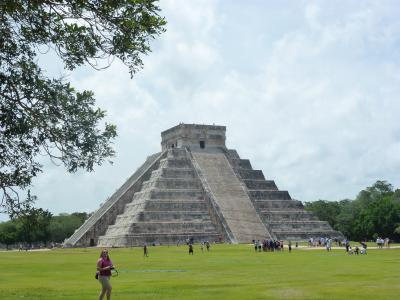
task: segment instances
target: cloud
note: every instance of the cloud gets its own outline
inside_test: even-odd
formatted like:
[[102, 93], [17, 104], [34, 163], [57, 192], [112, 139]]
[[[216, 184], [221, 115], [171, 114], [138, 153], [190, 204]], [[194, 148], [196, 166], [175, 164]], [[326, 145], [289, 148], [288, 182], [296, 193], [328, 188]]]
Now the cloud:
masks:
[[274, 179], [280, 188], [289, 190], [292, 197], [305, 201], [321, 199], [336, 200], [355, 197], [357, 192], [379, 179], [389, 181], [396, 187], [400, 186], [398, 171], [400, 167], [400, 125], [398, 121], [400, 86], [400, 8], [395, 1], [349, 1], [341, 2], [313, 1], [277, 3], [260, 1], [246, 3], [236, 2], [229, 4], [224, 1], [182, 1], [162, 1], [162, 12], [168, 20], [167, 32], [152, 43], [153, 52], [144, 58], [144, 69], [131, 80], [125, 66], [116, 61], [108, 70], [101, 72], [83, 69], [70, 75], [74, 85], [81, 89], [92, 89], [95, 93], [98, 105], [108, 111], [107, 121], [117, 124], [119, 132], [115, 145], [118, 152], [113, 165], [105, 165], [97, 168], [95, 173], [66, 174], [64, 169], [49, 165], [35, 183], [35, 192], [41, 198], [39, 205], [50, 208], [55, 212], [93, 210], [119, 187], [149, 155], [160, 150], [160, 132], [181, 122], [227, 125], [227, 146], [236, 149], [243, 158], [250, 158], [253, 167], [263, 170], [267, 178]]

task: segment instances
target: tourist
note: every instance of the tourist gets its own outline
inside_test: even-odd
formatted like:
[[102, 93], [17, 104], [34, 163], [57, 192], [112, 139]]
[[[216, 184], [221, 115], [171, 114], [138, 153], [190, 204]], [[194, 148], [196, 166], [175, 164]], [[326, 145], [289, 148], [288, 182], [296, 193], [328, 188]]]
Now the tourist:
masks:
[[344, 243], [345, 243], [346, 252], [349, 252], [350, 247], [351, 249], [349, 241], [346, 239]]
[[207, 251], [210, 251], [210, 245], [209, 241], [207, 241], [205, 242]]
[[327, 239], [326, 242], [326, 249], [329, 253], [331, 250], [331, 246], [332, 240], [331, 239]]
[[107, 296], [107, 300], [111, 300], [111, 293], [112, 287], [110, 283], [111, 271], [113, 269], [113, 265], [108, 253], [108, 249], [104, 249], [101, 253], [97, 263], [98, 280], [100, 283], [102, 287], [102, 289], [99, 296], [99, 300], [103, 299], [105, 294]]
[[148, 257], [148, 250], [147, 245], [145, 242], [143, 246], [143, 251], [144, 255], [142, 256], [147, 257]]
[[362, 249], [365, 250], [363, 254], [366, 254], [367, 244], [366, 243], [362, 241], [362, 242], [359, 243], [362, 245]]

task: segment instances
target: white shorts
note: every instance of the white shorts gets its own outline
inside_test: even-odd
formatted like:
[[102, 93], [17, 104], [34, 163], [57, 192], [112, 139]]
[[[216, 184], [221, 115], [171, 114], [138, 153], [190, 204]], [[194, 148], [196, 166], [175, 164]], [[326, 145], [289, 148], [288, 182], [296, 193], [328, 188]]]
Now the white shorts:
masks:
[[111, 289], [110, 278], [112, 276], [103, 276], [99, 275], [98, 278], [99, 281], [102, 286], [103, 289]]

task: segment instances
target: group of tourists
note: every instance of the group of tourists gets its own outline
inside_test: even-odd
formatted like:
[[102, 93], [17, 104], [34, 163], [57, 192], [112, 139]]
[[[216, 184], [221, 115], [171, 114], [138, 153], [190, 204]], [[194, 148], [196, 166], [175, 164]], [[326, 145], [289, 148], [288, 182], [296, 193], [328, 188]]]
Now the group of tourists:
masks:
[[308, 241], [308, 246], [311, 247], [326, 247], [327, 251], [331, 251], [332, 244], [335, 243], [336, 246], [341, 246], [341, 241], [338, 239], [334, 239], [326, 237], [315, 238], [311, 237]]
[[[200, 249], [203, 253], [205, 247], [207, 251], [210, 251], [211, 246], [209, 242], [210, 241], [202, 241], [200, 244]], [[187, 243], [188, 245], [189, 255], [193, 255], [194, 253], [193, 242], [189, 242]]]
[[[255, 251], [258, 252], [265, 251], [263, 252], [283, 251], [284, 249], [284, 244], [283, 240], [279, 240], [267, 239], [265, 240], [259, 241], [261, 240], [253, 240], [254, 248]], [[290, 246], [290, 251], [291, 249], [291, 242], [289, 242]], [[298, 243], [296, 241], [296, 247], [298, 247]]]
[[386, 238], [384, 239], [380, 237], [379, 236], [376, 240], [377, 247], [380, 248], [384, 248], [382, 247], [389, 248], [390, 246], [390, 242], [391, 242], [389, 238]]
[[364, 242], [360, 242], [361, 246], [361, 248], [357, 245], [353, 247], [350, 244], [350, 240], [349, 242], [346, 238], [343, 242], [344, 245], [347, 253], [350, 255], [356, 254], [354, 255], [363, 254], [367, 254], [367, 244]]

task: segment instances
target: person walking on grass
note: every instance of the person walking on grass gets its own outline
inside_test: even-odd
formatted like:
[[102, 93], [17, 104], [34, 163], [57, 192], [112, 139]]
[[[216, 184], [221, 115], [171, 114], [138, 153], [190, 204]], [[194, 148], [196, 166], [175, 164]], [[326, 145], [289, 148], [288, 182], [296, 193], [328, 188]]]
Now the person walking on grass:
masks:
[[147, 245], [145, 242], [143, 245], [143, 255], [144, 257], [148, 257], [148, 250]]
[[110, 283], [111, 271], [113, 268], [113, 264], [109, 256], [108, 251], [107, 249], [103, 249], [97, 262], [97, 264], [98, 280], [102, 287], [102, 289], [99, 296], [99, 300], [103, 300], [106, 294], [107, 300], [111, 300], [111, 293], [112, 287]]
[[326, 249], [329, 253], [331, 250], [331, 246], [332, 240], [331, 239], [327, 239], [326, 242]]

